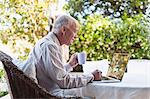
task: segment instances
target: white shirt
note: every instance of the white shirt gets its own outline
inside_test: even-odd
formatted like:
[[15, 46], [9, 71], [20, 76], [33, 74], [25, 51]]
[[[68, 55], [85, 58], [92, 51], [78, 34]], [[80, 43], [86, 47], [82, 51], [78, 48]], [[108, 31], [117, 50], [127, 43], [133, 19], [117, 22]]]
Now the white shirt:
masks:
[[[60, 44], [57, 38], [53, 33], [49, 33], [49, 34], [37, 42], [35, 46], [29, 56], [28, 60], [26, 62], [25, 60], [24, 66], [20, 66], [21, 68], [22, 69], [26, 67], [25, 64], [29, 63], [33, 65], [30, 66], [35, 66], [36, 70], [36, 77], [39, 85], [40, 85], [50, 92], [55, 95], [59, 95], [61, 96], [65, 94], [66, 96], [69, 91], [69, 95], [71, 95], [71, 89], [69, 88], [75, 88], [73, 89], [72, 90], [72, 95], [81, 96], [81, 95], [82, 94], [78, 95], [75, 93], [74, 93], [77, 88], [79, 92], [80, 88], [78, 87], [81, 87], [86, 86], [89, 82], [93, 80], [93, 76], [92, 74], [88, 75], [76, 76], [72, 76], [69, 72], [74, 69], [68, 64], [66, 64], [64, 65], [62, 61], [62, 52]], [[64, 89], [68, 89], [68, 91], [66, 90]], [[35, 78], [34, 76], [33, 78]]]

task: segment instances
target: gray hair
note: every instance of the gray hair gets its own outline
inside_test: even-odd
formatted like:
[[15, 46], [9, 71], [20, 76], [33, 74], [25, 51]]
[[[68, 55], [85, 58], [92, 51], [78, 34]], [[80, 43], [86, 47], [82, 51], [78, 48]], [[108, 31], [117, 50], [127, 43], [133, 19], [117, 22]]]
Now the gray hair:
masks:
[[66, 15], [60, 15], [62, 16], [58, 16], [55, 21], [53, 27], [54, 30], [59, 31], [57, 30], [61, 29], [62, 26], [65, 26], [71, 24], [69, 25], [73, 25], [74, 24], [77, 29], [79, 28], [79, 24], [76, 19], [75, 20], [72, 16]]

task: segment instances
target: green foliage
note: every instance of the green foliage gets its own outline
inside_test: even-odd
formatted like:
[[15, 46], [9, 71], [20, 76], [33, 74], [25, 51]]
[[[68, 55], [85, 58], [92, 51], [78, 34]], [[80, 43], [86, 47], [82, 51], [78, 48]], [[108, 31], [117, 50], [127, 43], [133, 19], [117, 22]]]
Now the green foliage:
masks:
[[[4, 44], [6, 44], [11, 45], [15, 52], [18, 52], [21, 56], [22, 54], [24, 55], [28, 54], [30, 50], [35, 43], [38, 39], [44, 36], [48, 33], [49, 28], [48, 27], [48, 19], [47, 10], [49, 6], [49, 3], [54, 0], [46, 0], [42, 2], [39, 2], [36, 0], [31, 1], [27, 0], [3, 0], [3, 2], [0, 2], [1, 11], [0, 12], [1, 25], [4, 27], [7, 27], [2, 30], [0, 30], [0, 38]], [[21, 43], [24, 42], [23, 44]]]
[[150, 44], [147, 37], [149, 36], [150, 32], [147, 26], [147, 22], [143, 15], [141, 14], [142, 15], [138, 15], [131, 18], [124, 15], [121, 20], [121, 18], [115, 19], [117, 18], [112, 19], [106, 18], [108, 17], [103, 18], [103, 17], [98, 15], [88, 16], [86, 21], [83, 26], [82, 26], [80, 31], [78, 34], [79, 38], [77, 38], [75, 42], [70, 48], [71, 52], [70, 51], [71, 54], [75, 52], [86, 51], [88, 55], [87, 60], [95, 60], [106, 59], [111, 59], [113, 53], [119, 51], [125, 52], [129, 52], [131, 54], [131, 58], [145, 58], [150, 59]]
[[[3, 76], [4, 78], [4, 70], [2, 69], [0, 69], [0, 79], [2, 79]], [[1, 81], [2, 80], [0, 80], [0, 81]]]
[[99, 14], [104, 16], [108, 16], [117, 18], [123, 16], [125, 12], [126, 14], [127, 12], [128, 16], [132, 16], [141, 13], [139, 12], [145, 13], [145, 11], [149, 2], [149, 0], [67, 0], [68, 2], [64, 8], [70, 11], [68, 12], [73, 16], [79, 19], [81, 17], [85, 19], [86, 19], [87, 16], [93, 14], [93, 12], [95, 12]]
[[[70, 48], [70, 53], [72, 54], [83, 50], [87, 51], [88, 55], [88, 60], [97, 60], [106, 58], [111, 59], [112, 53], [118, 50], [131, 52], [133, 58], [146, 58], [150, 59], [150, 46], [147, 38], [149, 32], [147, 27], [147, 23], [148, 23], [142, 15], [138, 15], [134, 16], [135, 14], [139, 14], [141, 12], [145, 13], [145, 8], [148, 3], [148, 0], [142, 1], [144, 0], [102, 0], [100, 5], [94, 1], [96, 0], [69, 0], [68, 5], [65, 6], [70, 12], [73, 16], [79, 19], [85, 19], [79, 21], [82, 25], [80, 32], [78, 34], [79, 38], [75, 42]], [[3, 43], [11, 45], [14, 50], [19, 53], [21, 59], [25, 59], [30, 50], [37, 40], [47, 34], [49, 29], [48, 26], [48, 16], [46, 15], [49, 4], [52, 0], [44, 0], [44, 2], [40, 3], [36, 0], [31, 1], [27, 0], [3, 0], [0, 4], [1, 11], [0, 12], [0, 25], [7, 27], [0, 31], [0, 38], [3, 42]], [[105, 18], [99, 15], [94, 15], [94, 12], [101, 14], [99, 8], [103, 9]], [[120, 18], [115, 19], [115, 14], [119, 11], [120, 13]], [[110, 13], [109, 9], [113, 9], [113, 13]], [[122, 5], [126, 2], [128, 2], [127, 6]], [[120, 10], [123, 6], [124, 10]], [[128, 11], [132, 11], [131, 15]], [[24, 58], [22, 54], [26, 56]], [[135, 10], [137, 12], [134, 14]], [[91, 14], [92, 16], [88, 16]], [[109, 16], [109, 18], [107, 17], [105, 16]], [[111, 6], [108, 5], [111, 4]]]
[[0, 93], [0, 98], [3, 96], [7, 95], [9, 93], [7, 91], [3, 91], [1, 92]]
[[[71, 52], [69, 53], [72, 53], [84, 50], [87, 51], [88, 55], [88, 60], [97, 60], [106, 58], [111, 59], [113, 53], [118, 51], [127, 52], [131, 53], [131, 58], [145, 58], [150, 59], [150, 45], [148, 35], [149, 37], [150, 32], [148, 28], [149, 21], [145, 19], [143, 14], [145, 14], [145, 12], [150, 1], [146, 0], [103, 0], [99, 1], [91, 0], [68, 0], [68, 4], [66, 4], [64, 8], [68, 10], [70, 14], [80, 21], [80, 22], [83, 26], [81, 28], [80, 32], [78, 33], [79, 37], [71, 47]], [[93, 15], [96, 13], [98, 15]]]
[[[0, 83], [4, 82], [3, 81], [2, 78], [4, 78], [4, 70], [2, 69], [0, 69]], [[8, 94], [8, 92], [4, 91], [0, 91], [0, 97], [4, 96]]]

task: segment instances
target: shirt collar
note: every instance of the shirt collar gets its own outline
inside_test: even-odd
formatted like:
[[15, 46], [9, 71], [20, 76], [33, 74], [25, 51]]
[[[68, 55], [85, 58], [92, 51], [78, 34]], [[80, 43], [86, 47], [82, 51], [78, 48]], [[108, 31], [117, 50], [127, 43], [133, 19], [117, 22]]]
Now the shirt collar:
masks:
[[47, 36], [48, 40], [49, 38], [53, 38], [52, 39], [56, 44], [60, 46], [60, 43], [58, 39], [54, 33], [53, 32], [49, 32]]

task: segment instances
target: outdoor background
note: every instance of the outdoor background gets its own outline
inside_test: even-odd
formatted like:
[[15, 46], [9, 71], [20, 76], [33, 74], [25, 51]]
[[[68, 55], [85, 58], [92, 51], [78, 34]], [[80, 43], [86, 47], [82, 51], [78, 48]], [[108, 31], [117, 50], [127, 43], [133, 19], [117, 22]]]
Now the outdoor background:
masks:
[[[0, 50], [7, 52], [13, 53], [12, 56], [20, 59], [25, 60], [36, 42], [41, 38], [45, 36], [53, 25], [53, 21], [55, 20], [55, 16], [60, 14], [65, 13], [69, 14], [78, 20], [81, 24], [81, 28], [75, 41], [69, 48], [69, 55], [70, 55], [76, 52], [87, 51], [87, 60], [92, 60], [111, 59], [113, 52], [129, 52], [131, 55], [131, 59], [150, 59], [150, 1], [148, 0], [65, 0], [6, 0], [0, 0]], [[4, 82], [3, 78], [4, 72], [0, 67], [0, 82]], [[6, 94], [1, 92], [0, 96]]]

